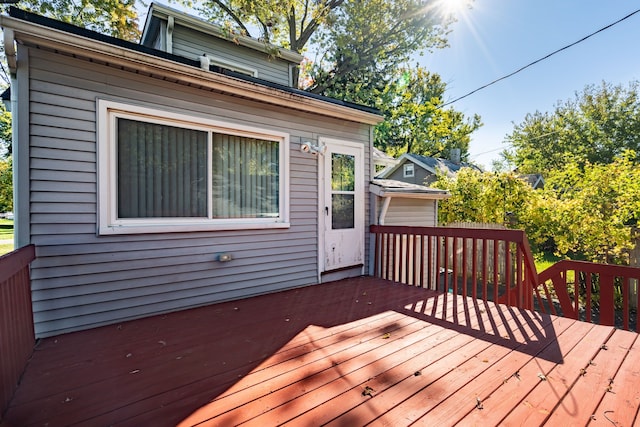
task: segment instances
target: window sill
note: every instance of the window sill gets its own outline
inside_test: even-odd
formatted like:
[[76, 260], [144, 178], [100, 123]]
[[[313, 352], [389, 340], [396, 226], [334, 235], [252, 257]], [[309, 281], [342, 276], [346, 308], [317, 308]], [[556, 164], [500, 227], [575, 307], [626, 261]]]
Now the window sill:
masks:
[[210, 232], [235, 230], [240, 231], [244, 230], [275, 229], [286, 229], [290, 228], [290, 222], [227, 222], [226, 223], [206, 224], [143, 224], [130, 225], [132, 224], [121, 225], [101, 226], [98, 230], [98, 235], [116, 235], [139, 234], [178, 233], [211, 231]]

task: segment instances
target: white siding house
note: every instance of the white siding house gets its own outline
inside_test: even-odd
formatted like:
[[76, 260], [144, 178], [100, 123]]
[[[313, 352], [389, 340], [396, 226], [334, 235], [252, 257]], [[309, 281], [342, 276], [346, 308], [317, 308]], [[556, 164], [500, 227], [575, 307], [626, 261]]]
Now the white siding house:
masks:
[[[147, 25], [157, 18], [158, 34], [148, 26], [144, 31], [153, 46], [143, 46], [119, 40], [13, 8], [9, 15], [0, 18], [12, 80], [16, 230], [16, 247], [34, 243], [37, 257], [31, 271], [36, 336], [44, 337], [155, 314], [363, 274], [368, 265], [368, 185], [371, 175], [372, 126], [382, 119], [376, 110], [308, 94], [286, 86], [291, 61], [298, 54], [284, 53], [278, 67], [272, 58], [258, 65], [266, 53], [241, 44], [233, 61], [254, 66], [258, 77], [226, 74], [213, 63], [203, 69], [197, 56], [200, 52], [223, 58], [234, 43], [222, 40], [205, 24], [174, 15], [173, 48], [169, 49], [160, 36], [162, 14], [153, 14]], [[331, 177], [351, 175], [352, 181], [339, 182]]]

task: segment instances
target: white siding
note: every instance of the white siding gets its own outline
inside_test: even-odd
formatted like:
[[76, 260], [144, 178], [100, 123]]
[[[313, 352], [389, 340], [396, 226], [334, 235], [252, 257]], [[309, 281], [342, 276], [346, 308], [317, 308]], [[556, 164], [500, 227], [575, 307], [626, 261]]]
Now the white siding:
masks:
[[436, 226], [435, 213], [436, 200], [430, 200], [393, 197], [391, 200], [384, 222], [385, 225], [424, 226]]
[[[30, 96], [30, 239], [37, 247], [37, 260], [31, 265], [36, 334], [41, 337], [209, 303], [316, 283], [318, 252], [317, 159], [299, 151], [300, 140], [324, 136], [370, 144], [370, 126], [318, 116], [198, 89], [35, 49], [30, 49]], [[96, 235], [97, 206], [96, 185], [96, 102], [97, 98], [139, 104], [290, 133], [290, 197], [291, 225], [290, 229], [155, 234], [151, 235], [101, 236]], [[235, 258], [230, 263], [216, 263], [213, 257], [220, 252], [230, 253]]]

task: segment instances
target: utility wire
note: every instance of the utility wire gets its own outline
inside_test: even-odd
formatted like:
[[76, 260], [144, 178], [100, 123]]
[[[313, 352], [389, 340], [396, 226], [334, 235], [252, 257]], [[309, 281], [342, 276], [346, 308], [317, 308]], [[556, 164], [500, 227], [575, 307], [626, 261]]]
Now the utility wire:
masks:
[[640, 8], [622, 18], [574, 42], [550, 53], [508, 74], [494, 80], [466, 94], [445, 103], [441, 106], [443, 107], [447, 106], [465, 98], [477, 92], [508, 78], [538, 63], [547, 59], [556, 54], [582, 42], [593, 36], [614, 26], [640, 12]]

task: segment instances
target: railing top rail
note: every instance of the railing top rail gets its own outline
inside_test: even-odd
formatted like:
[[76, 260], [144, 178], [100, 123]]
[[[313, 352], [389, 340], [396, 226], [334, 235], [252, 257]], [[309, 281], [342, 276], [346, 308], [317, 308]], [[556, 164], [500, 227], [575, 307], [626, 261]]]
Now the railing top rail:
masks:
[[477, 228], [431, 227], [405, 226], [392, 226], [370, 225], [370, 231], [374, 233], [388, 233], [446, 237], [473, 238], [479, 239], [500, 240], [518, 243], [524, 242], [525, 234], [523, 230], [503, 229]]
[[35, 259], [35, 245], [28, 245], [0, 257], [0, 283], [4, 282], [26, 266]]
[[561, 260], [543, 271], [539, 275], [540, 281], [549, 279], [552, 275], [569, 270], [577, 270], [582, 272], [606, 274], [614, 276], [634, 278], [640, 279], [640, 268], [634, 267], [607, 264], [591, 263], [593, 262], [570, 260]]

